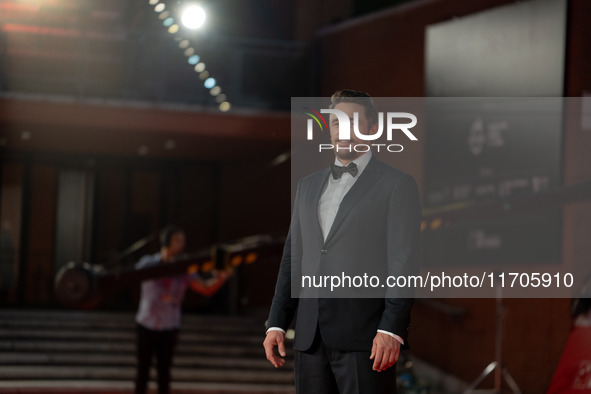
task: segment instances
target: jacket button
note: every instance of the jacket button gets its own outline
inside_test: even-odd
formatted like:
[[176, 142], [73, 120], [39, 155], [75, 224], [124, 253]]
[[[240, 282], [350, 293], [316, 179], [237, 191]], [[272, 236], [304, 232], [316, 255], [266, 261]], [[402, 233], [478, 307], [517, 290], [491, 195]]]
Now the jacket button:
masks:
[[325, 255], [328, 253], [328, 250], [322, 249], [321, 252], [324, 256]]

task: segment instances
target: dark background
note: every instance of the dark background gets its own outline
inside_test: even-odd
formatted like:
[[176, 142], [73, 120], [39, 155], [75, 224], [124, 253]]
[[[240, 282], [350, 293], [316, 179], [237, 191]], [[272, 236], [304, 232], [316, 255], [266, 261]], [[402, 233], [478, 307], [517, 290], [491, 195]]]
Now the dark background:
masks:
[[[510, 41], [495, 47], [495, 56], [505, 59], [512, 75], [528, 74], [528, 90], [505, 90], [494, 81], [507, 80], [507, 69], [484, 69], [483, 75], [496, 75], [471, 90], [431, 92], [429, 85], [428, 37], [434, 28], [470, 20], [472, 16], [504, 6], [528, 7], [531, 2], [447, 0], [393, 2], [381, 1], [208, 1], [211, 16], [205, 31], [168, 33], [147, 1], [92, 1], [62, 0], [31, 2], [0, 0], [0, 209], [2, 272], [0, 301], [4, 307], [59, 308], [53, 294], [54, 274], [66, 259], [106, 263], [128, 246], [174, 220], [187, 228], [189, 250], [196, 250], [214, 243], [260, 233], [286, 235], [290, 216], [290, 161], [278, 163], [272, 160], [290, 149], [290, 98], [297, 96], [328, 96], [340, 88], [360, 89], [379, 97], [417, 97], [437, 95], [520, 96], [582, 96], [591, 90], [591, 35], [589, 29], [590, 4], [585, 0], [551, 1], [567, 8], [556, 16], [565, 29], [548, 42], [520, 16], [502, 20], [532, 34], [532, 44]], [[473, 380], [494, 356], [494, 299], [446, 299], [441, 302], [468, 311], [461, 320], [419, 301], [413, 310], [412, 351], [419, 357], [467, 382]], [[512, 299], [506, 301], [508, 327], [503, 347], [506, 365], [525, 393], [545, 391], [570, 331], [569, 299]], [[266, 313], [272, 293], [279, 259], [271, 256], [241, 269], [233, 286], [238, 297], [223, 296], [211, 302], [193, 294], [187, 301], [186, 310], [245, 314]], [[546, 162], [551, 188], [591, 181], [590, 135], [575, 116], [566, 118], [558, 133], [548, 136], [560, 146], [535, 145], [536, 151], [551, 158]], [[551, 238], [551, 267], [565, 269], [588, 261], [591, 208], [588, 200], [559, 206], [562, 212], [546, 226]], [[416, 177], [425, 207], [434, 167], [451, 174], [430, 151], [430, 129], [418, 133], [420, 144], [413, 155], [394, 157], [392, 164]], [[214, 97], [204, 87], [179, 47], [180, 36], [188, 38], [233, 107], [227, 112], [220, 112]], [[513, 65], [510, 60], [518, 53], [533, 54], [544, 44], [561, 45], [558, 66], [549, 68], [534, 60]], [[138, 289], [128, 289], [102, 307], [134, 310]], [[118, 263], [127, 264], [158, 247], [154, 242]], [[461, 48], [459, 38], [449, 35], [445, 52]], [[519, 164], [535, 159], [535, 154], [524, 150]], [[484, 49], [497, 41], [482, 41]], [[445, 182], [457, 182], [455, 172]]]

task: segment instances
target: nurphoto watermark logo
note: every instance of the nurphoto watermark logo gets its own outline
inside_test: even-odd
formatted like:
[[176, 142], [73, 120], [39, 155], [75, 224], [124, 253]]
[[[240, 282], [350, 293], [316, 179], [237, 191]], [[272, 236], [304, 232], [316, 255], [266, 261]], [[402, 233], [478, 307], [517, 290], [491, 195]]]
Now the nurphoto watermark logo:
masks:
[[[406, 112], [387, 112], [385, 116], [383, 112], [379, 112], [377, 116], [377, 130], [372, 134], [368, 134], [364, 133], [359, 130], [359, 112], [353, 112], [353, 122], [347, 113], [336, 109], [320, 109], [320, 112], [308, 107], [303, 107], [304, 113], [310, 117], [307, 121], [307, 140], [314, 140], [314, 124], [316, 124], [322, 133], [325, 129], [330, 133], [330, 129], [322, 114], [334, 115], [338, 122], [338, 140], [351, 141], [352, 131], [357, 140], [368, 141], [368, 143], [359, 143], [346, 146], [341, 146], [330, 143], [320, 143], [318, 151], [329, 150], [343, 150], [359, 152], [366, 152], [373, 148], [378, 152], [384, 150], [390, 152], [402, 152], [404, 145], [393, 143], [377, 143], [377, 140], [381, 138], [385, 131], [387, 141], [391, 142], [396, 132], [402, 132], [410, 141], [418, 141], [417, 137], [409, 130], [417, 125], [417, 118], [414, 114]], [[404, 123], [400, 123], [400, 119], [408, 120]], [[384, 126], [384, 117], [386, 120]]]

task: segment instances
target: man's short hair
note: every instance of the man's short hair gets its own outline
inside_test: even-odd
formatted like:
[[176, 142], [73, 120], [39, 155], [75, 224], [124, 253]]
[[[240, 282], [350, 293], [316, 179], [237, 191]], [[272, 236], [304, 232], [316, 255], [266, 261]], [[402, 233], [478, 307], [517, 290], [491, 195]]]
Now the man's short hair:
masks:
[[161, 230], [159, 237], [160, 246], [162, 247], [166, 247], [170, 246], [171, 239], [173, 235], [179, 233], [183, 233], [184, 235], [184, 231], [180, 226], [176, 225], [170, 225]]
[[335, 92], [331, 97], [331, 102], [330, 109], [334, 108], [337, 104], [342, 103], [356, 103], [362, 105], [365, 109], [365, 115], [370, 125], [370, 126], [378, 122], [378, 112], [374, 104], [373, 100], [369, 94], [365, 92], [347, 89], [343, 89]]

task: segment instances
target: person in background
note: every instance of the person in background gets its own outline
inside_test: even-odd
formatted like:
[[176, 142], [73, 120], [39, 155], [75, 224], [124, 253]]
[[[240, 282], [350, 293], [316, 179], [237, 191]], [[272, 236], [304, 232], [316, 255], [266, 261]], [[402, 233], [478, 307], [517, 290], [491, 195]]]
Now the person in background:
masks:
[[[135, 383], [135, 394], [146, 394], [152, 357], [155, 353], [157, 359], [158, 389], [158, 394], [168, 394], [170, 390], [171, 373], [170, 372], [181, 319], [181, 307], [187, 287], [206, 295], [214, 294], [225, 282], [228, 276], [227, 272], [214, 272], [214, 278], [206, 282], [196, 274], [188, 274], [142, 281], [140, 302], [136, 317], [137, 329], [137, 369]], [[185, 246], [185, 232], [178, 226], [172, 225], [163, 229], [160, 234], [160, 252], [142, 257], [135, 266], [136, 270], [156, 265], [170, 263], [183, 253]]]

